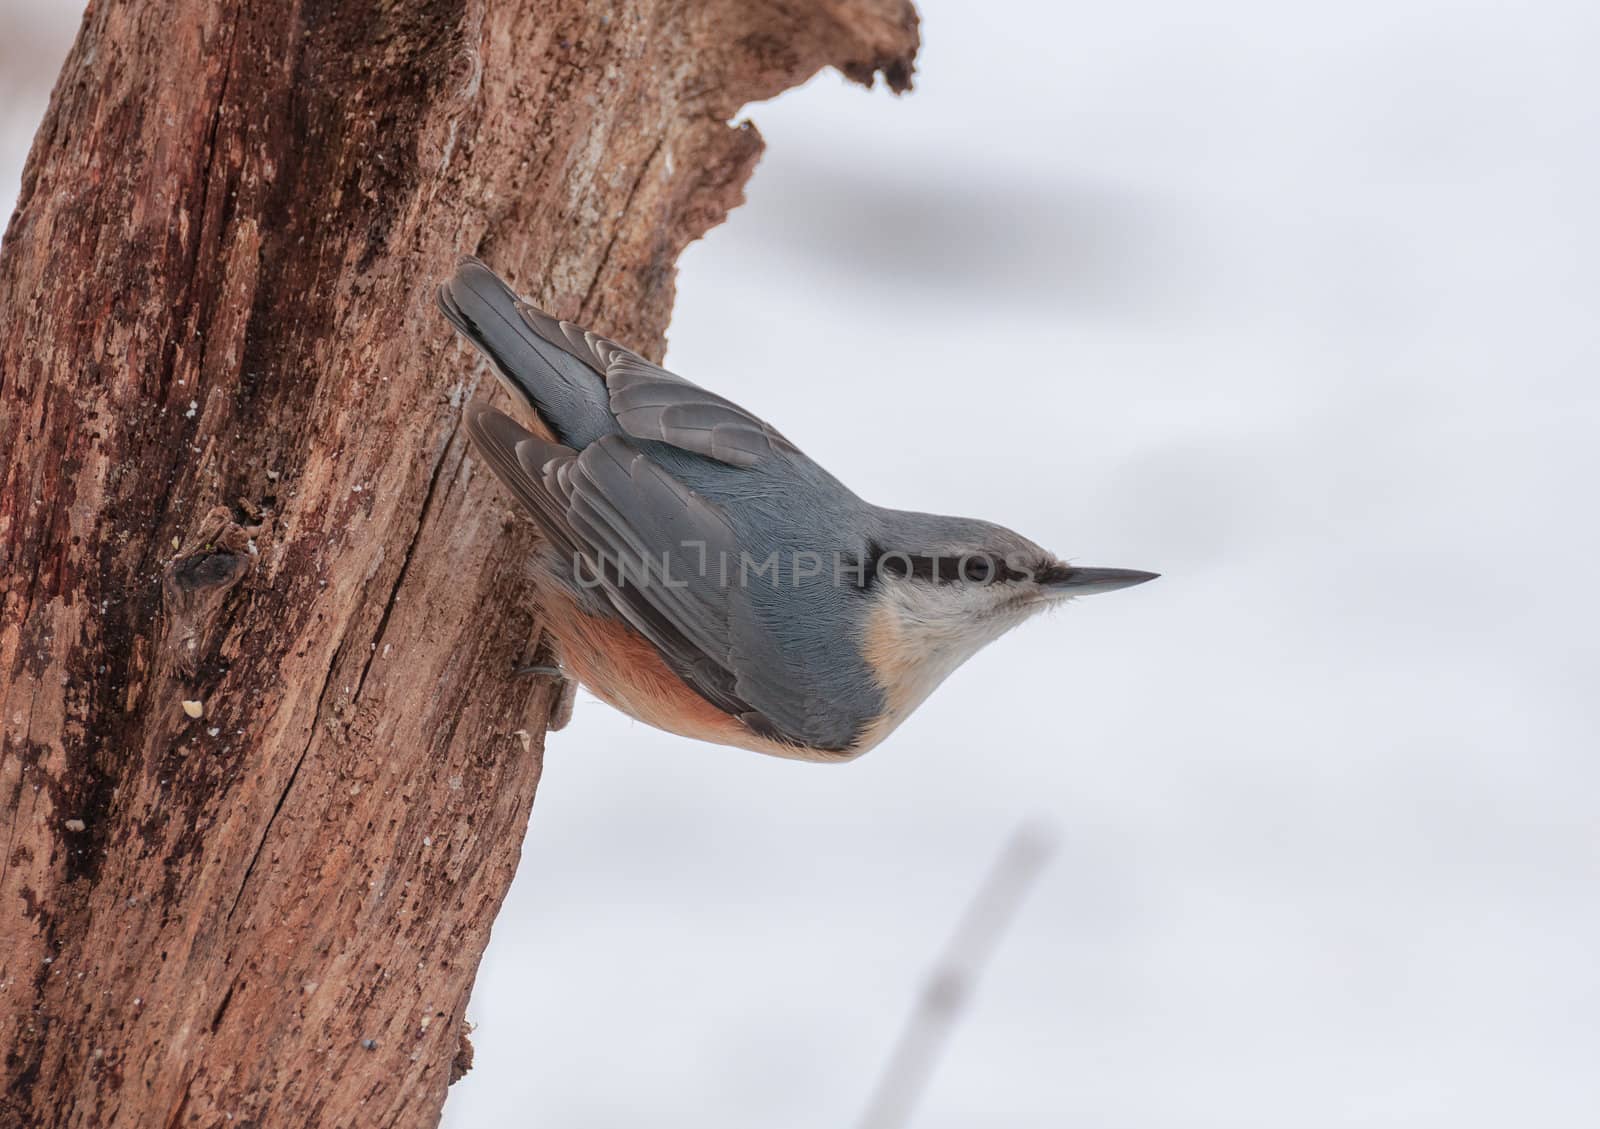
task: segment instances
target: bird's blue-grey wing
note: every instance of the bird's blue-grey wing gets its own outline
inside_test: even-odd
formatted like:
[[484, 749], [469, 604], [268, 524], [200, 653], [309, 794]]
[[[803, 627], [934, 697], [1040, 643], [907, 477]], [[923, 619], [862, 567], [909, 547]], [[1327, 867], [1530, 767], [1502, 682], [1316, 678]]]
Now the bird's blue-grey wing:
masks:
[[763, 735], [815, 749], [844, 750], [867, 719], [849, 719], [830, 707], [824, 689], [794, 675], [777, 638], [759, 622], [738, 571], [742, 560], [738, 538], [721, 508], [685, 485], [649, 455], [639, 440], [623, 435], [606, 436], [578, 452], [539, 440], [499, 413], [479, 408], [469, 418], [469, 436], [513, 451], [511, 459], [485, 451], [486, 460], [555, 543], [570, 548], [582, 561], [574, 571], [623, 619], [650, 641], [673, 670], [703, 697]]

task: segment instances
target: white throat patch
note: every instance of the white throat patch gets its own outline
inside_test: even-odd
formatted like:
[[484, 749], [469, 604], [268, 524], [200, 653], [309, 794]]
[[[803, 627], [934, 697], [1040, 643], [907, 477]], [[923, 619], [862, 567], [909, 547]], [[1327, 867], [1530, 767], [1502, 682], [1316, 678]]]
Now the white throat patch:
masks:
[[1041, 606], [1017, 600], [1015, 592], [1000, 584], [982, 588], [965, 586], [899, 582], [883, 584], [867, 620], [862, 651], [885, 693], [887, 712], [868, 736], [875, 744], [921, 704], [946, 677], [980, 649], [1041, 610]]

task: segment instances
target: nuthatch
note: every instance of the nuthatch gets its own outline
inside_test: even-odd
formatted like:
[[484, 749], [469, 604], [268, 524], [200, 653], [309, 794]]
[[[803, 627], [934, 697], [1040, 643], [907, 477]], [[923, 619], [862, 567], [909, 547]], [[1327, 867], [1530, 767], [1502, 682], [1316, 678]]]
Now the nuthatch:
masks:
[[1008, 529], [987, 522], [882, 508], [863, 501], [766, 422], [619, 345], [550, 316], [520, 299], [483, 263], [466, 258], [439, 292], [439, 305], [454, 327], [490, 360], [527, 426], [478, 403], [468, 406], [465, 427], [476, 449], [537, 525], [543, 540], [532, 569], [548, 632], [560, 650], [562, 671], [626, 714], [669, 732], [781, 756], [815, 760], [847, 760], [882, 742], [961, 662], [1032, 614], [1074, 597], [1143, 583], [1153, 572], [1073, 567]]

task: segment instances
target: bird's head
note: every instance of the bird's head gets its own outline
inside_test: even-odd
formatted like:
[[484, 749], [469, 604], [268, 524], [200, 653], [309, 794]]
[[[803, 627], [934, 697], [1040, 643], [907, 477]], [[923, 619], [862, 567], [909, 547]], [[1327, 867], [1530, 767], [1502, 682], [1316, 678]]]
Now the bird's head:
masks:
[[1082, 567], [1066, 563], [1026, 538], [994, 523], [924, 514], [885, 512], [882, 535], [871, 544], [868, 555], [869, 611], [866, 618], [862, 650], [879, 677], [893, 708], [908, 714], [953, 670], [987, 644], [1036, 613], [1082, 596], [1117, 590], [1154, 579], [1158, 574], [1134, 570]]

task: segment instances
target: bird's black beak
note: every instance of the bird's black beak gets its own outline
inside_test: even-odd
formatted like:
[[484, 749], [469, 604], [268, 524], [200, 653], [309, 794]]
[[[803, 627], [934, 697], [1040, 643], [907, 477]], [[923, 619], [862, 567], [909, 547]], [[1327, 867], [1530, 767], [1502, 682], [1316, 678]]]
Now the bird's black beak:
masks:
[[1112, 591], [1144, 583], [1157, 578], [1161, 574], [1137, 570], [1106, 568], [1089, 568], [1060, 565], [1039, 574], [1039, 581], [1045, 587], [1061, 594], [1075, 597]]

